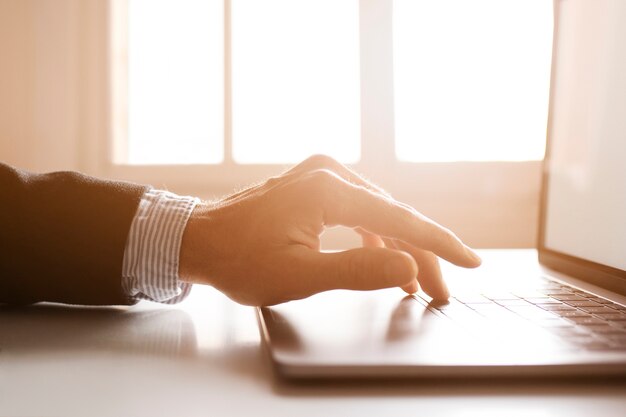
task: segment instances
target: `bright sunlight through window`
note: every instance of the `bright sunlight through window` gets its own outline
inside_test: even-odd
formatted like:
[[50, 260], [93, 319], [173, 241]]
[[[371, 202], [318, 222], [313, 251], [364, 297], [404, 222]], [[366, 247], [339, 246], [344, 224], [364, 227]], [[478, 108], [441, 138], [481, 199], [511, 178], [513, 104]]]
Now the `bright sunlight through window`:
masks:
[[548, 103], [552, 32], [552, 0], [394, 0], [394, 43], [396, 154], [400, 160], [419, 162], [446, 161], [527, 160], [542, 159], [544, 153]]
[[[122, 89], [127, 95], [127, 116], [120, 119], [120, 129], [128, 131], [119, 158], [130, 164], [207, 164], [224, 162], [224, 150], [233, 150], [226, 158], [242, 164], [293, 163], [315, 153], [325, 153], [350, 164], [359, 161], [361, 153], [361, 107], [359, 17], [360, 0], [230, 0], [230, 14], [225, 13], [224, 0], [128, 0], [128, 74]], [[535, 160], [543, 158], [548, 104], [552, 27], [552, 2], [548, 0], [393, 0], [393, 36], [395, 151], [398, 159], [409, 162], [515, 160]], [[367, 19], [364, 24], [381, 24], [377, 19]], [[394, 138], [389, 137], [388, 146], [393, 148]], [[224, 28], [229, 29], [230, 38], [224, 36]]]
[[232, 78], [233, 158], [238, 163], [277, 163], [298, 161], [314, 153], [325, 153], [345, 162], [356, 162], [360, 156], [360, 108], [359, 25], [358, 0], [232, 0]]
[[128, 0], [128, 117], [127, 160], [129, 164], [175, 164], [218, 163], [223, 160], [223, 103], [224, 99], [223, 72], [224, 19], [223, 0]]

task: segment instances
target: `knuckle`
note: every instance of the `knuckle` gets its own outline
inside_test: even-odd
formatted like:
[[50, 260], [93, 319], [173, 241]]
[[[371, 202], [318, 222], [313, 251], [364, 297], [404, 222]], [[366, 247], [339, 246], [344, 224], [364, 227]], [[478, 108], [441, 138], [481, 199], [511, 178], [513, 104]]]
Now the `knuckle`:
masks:
[[335, 170], [341, 164], [333, 158], [327, 155], [323, 154], [315, 154], [308, 158], [304, 163], [311, 169], [324, 169]]
[[460, 241], [458, 237], [453, 232], [448, 229], [444, 229], [445, 231], [445, 238], [446, 244], [452, 247], [456, 246], [460, 244]]
[[245, 306], [269, 306], [273, 305], [278, 304], [285, 301], [272, 294], [247, 294], [243, 295], [239, 295], [231, 298], [238, 303]]
[[415, 214], [415, 212], [407, 208], [393, 203], [393, 202], [385, 200], [390, 207], [395, 209], [399, 218], [404, 224], [413, 225], [417, 224], [420, 220]]
[[281, 181], [281, 177], [277, 176], [274, 176], [269, 178], [265, 181], [265, 185], [271, 187], [275, 186], [276, 185]]
[[326, 169], [319, 169], [312, 172], [307, 176], [311, 186], [318, 191], [325, 191], [333, 187], [333, 186], [337, 181], [337, 176], [332, 172]]
[[437, 241], [440, 247], [455, 247], [459, 241], [455, 234], [448, 229], [431, 223], [432, 230], [431, 235], [437, 236]]

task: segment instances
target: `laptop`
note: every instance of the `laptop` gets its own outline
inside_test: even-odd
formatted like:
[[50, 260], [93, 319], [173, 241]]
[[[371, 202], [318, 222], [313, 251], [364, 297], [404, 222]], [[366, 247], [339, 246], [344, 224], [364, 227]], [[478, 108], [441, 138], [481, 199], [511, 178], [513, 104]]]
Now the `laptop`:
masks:
[[[487, 254], [483, 267], [470, 271], [444, 266], [444, 277], [450, 281], [463, 281], [467, 288], [453, 287], [449, 302], [435, 302], [423, 293], [405, 296], [397, 289], [368, 292], [333, 291], [281, 305], [257, 309], [262, 337], [278, 374], [291, 378], [339, 378], [372, 377], [450, 378], [626, 376], [626, 1], [556, 0], [555, 5], [555, 24], [546, 158], [544, 163], [537, 256], [525, 257], [505, 250]], [[473, 279], [479, 273], [485, 279]]]

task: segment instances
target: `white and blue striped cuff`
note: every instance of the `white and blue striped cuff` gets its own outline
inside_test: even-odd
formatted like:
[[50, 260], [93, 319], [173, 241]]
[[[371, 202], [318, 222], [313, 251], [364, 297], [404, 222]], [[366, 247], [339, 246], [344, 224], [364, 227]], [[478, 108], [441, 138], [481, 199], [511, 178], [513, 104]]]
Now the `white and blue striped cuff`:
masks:
[[194, 208], [200, 200], [194, 197], [179, 196], [170, 192], [151, 189], [144, 194], [140, 202], [139, 207], [132, 222], [125, 248], [122, 272], [122, 289], [132, 298], [149, 300], [169, 304], [173, 304], [181, 301], [189, 294], [192, 284], [180, 282], [178, 275], [180, 249], [183, 233], [187, 222]]

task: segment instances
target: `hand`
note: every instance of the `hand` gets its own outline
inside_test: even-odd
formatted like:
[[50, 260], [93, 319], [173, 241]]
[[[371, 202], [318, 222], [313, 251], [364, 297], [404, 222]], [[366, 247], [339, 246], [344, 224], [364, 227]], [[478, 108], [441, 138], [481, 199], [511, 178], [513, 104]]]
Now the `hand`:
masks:
[[[279, 176], [211, 204], [203, 203], [197, 206], [187, 224], [182, 241], [179, 270], [180, 279], [188, 282], [210, 284], [237, 302], [249, 305], [270, 305], [301, 298], [332, 289], [370, 290], [398, 286], [410, 294], [419, 290], [418, 281], [427, 294], [436, 299], [448, 299], [449, 293], [440, 273], [437, 255], [464, 268], [480, 266], [480, 258], [451, 232], [406, 205], [396, 201], [382, 190], [371, 184], [343, 165], [326, 156], [314, 156]], [[335, 253], [320, 253], [320, 236], [327, 226], [341, 225], [353, 228], [363, 237], [364, 247]]]

